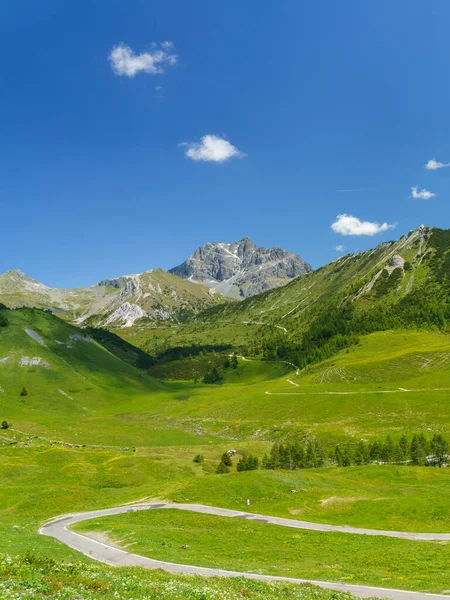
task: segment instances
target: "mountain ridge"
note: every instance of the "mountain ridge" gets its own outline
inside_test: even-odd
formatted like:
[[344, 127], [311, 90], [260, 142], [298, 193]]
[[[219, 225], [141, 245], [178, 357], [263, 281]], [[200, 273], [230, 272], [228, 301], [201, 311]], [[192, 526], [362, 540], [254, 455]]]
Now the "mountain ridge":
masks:
[[140, 274], [122, 276], [103, 280], [93, 286], [68, 289], [52, 288], [41, 283], [16, 268], [0, 275], [0, 301], [10, 308], [31, 307], [46, 309], [56, 313], [66, 320], [78, 325], [121, 327], [131, 327], [137, 320], [144, 319], [154, 323], [168, 320], [178, 322], [199, 311], [223, 299], [219, 295], [215, 295], [206, 288], [180, 279], [160, 269], [146, 271]]
[[285, 284], [289, 281], [312, 270], [311, 266], [302, 260], [300, 256], [289, 252], [278, 246], [274, 246], [270, 248], [258, 247], [249, 237], [245, 237], [232, 243], [218, 242], [207, 242], [198, 248], [181, 264], [168, 271], [173, 274], [184, 279], [205, 285], [224, 295], [239, 299], [255, 295], [262, 292]]
[[352, 344], [358, 335], [393, 328], [427, 327], [443, 329], [450, 321], [450, 230], [421, 226], [394, 241], [384, 242], [371, 249], [343, 256], [282, 286], [229, 305], [220, 305], [206, 309], [177, 330], [160, 330], [150, 338], [144, 330], [134, 332], [133, 342], [150, 353], [169, 344], [173, 347], [191, 347], [205, 343], [228, 344], [244, 355], [259, 354], [262, 349], [266, 358], [286, 360], [300, 366], [320, 358], [323, 346], [326, 357], [333, 354], [340, 347]]

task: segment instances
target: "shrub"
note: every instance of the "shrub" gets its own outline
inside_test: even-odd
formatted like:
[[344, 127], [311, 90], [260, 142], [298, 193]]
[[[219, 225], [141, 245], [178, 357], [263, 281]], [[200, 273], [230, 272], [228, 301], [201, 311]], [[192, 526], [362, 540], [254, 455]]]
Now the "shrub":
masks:
[[23, 386], [21, 393], [20, 391], [20, 396], [24, 397], [28, 395], [28, 392], [26, 388], [24, 387]]
[[229, 473], [230, 471], [229, 467], [222, 462], [220, 462], [216, 470], [217, 475], [218, 474], [222, 474]]
[[10, 425], [6, 420], [3, 420], [1, 424], [0, 428], [5, 430], [6, 429], [7, 429], [11, 427], [11, 423]]
[[206, 384], [215, 384], [219, 385], [223, 383], [224, 379], [223, 377], [217, 369], [215, 366], [211, 371], [207, 371], [202, 381]]
[[199, 464], [204, 462], [204, 456], [201, 454], [199, 454], [194, 457], [193, 462]]

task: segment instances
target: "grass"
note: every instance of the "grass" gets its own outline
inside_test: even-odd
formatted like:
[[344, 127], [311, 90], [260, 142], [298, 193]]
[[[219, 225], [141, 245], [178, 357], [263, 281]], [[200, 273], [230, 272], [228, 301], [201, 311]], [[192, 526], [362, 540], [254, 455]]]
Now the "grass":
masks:
[[[89, 559], [37, 533], [40, 524], [58, 514], [106, 507], [147, 498], [160, 498], [178, 502], [193, 502], [242, 509], [248, 497], [255, 512], [321, 522], [365, 527], [417, 531], [450, 531], [447, 501], [450, 485], [450, 470], [386, 466], [335, 468], [289, 472], [262, 471], [221, 476], [213, 474], [223, 452], [231, 447], [262, 456], [274, 441], [305, 434], [315, 435], [329, 442], [384, 439], [387, 434], [448, 432], [450, 421], [450, 392], [431, 391], [435, 387], [448, 387], [449, 374], [450, 335], [436, 332], [386, 332], [361, 338], [361, 344], [297, 375], [281, 364], [239, 360], [238, 369], [229, 371], [225, 385], [217, 386], [184, 381], [160, 382], [116, 357], [95, 342], [75, 341], [69, 344], [70, 336], [80, 331], [49, 314], [31, 310], [8, 312], [9, 326], [0, 330], [0, 360], [9, 357], [0, 366], [0, 418], [12, 423], [14, 428], [0, 433], [0, 552], [16, 555], [31, 551], [44, 561], [53, 556], [87, 565]], [[333, 570], [334, 555], [340, 553], [332, 540], [311, 531], [307, 538], [312, 562], [304, 564], [310, 578]], [[426, 577], [413, 561], [432, 560], [417, 547], [409, 564], [417, 589], [437, 589], [444, 583], [441, 575], [431, 567]], [[353, 576], [368, 584], [361, 560], [361, 546], [342, 538], [349, 554], [335, 577]], [[240, 563], [246, 570], [254, 568], [250, 530], [239, 529], [236, 542], [244, 553]], [[391, 575], [387, 563], [380, 566], [380, 577], [386, 577], [382, 586], [401, 585], [402, 573], [394, 560]], [[370, 394], [366, 392], [402, 387], [427, 390], [419, 393]], [[50, 366], [19, 366], [22, 356], [40, 357]], [[44, 347], [23, 331], [26, 326], [43, 337]], [[389, 551], [390, 541], [379, 537], [378, 554]], [[332, 396], [321, 393], [331, 391], [358, 391], [357, 395]], [[30, 566], [40, 586], [48, 577], [41, 574], [37, 566]], [[116, 591], [100, 565], [91, 567], [102, 578]], [[191, 459], [198, 453], [205, 455], [205, 462], [197, 466]], [[280, 548], [289, 550], [291, 542], [279, 539]], [[279, 569], [289, 569], [289, 560], [281, 560]], [[204, 545], [205, 560], [212, 560], [210, 550]], [[238, 594], [232, 583], [222, 589]], [[195, 527], [186, 523], [187, 530], [193, 537]], [[359, 569], [350, 571], [352, 556]], [[377, 551], [368, 549], [367, 557], [376, 557]], [[29, 396], [18, 396], [24, 385]], [[25, 584], [16, 572], [17, 586]], [[306, 395], [283, 395], [303, 391]], [[260, 524], [238, 524], [255, 528]], [[438, 546], [446, 558], [445, 546]], [[300, 568], [294, 559], [291, 567]]]
[[85, 600], [173, 600], [269, 600], [349, 600], [354, 597], [349, 594], [322, 589], [311, 585], [295, 585], [247, 580], [242, 578], [207, 578], [195, 576], [181, 576], [169, 575], [160, 571], [150, 571], [140, 568], [114, 568], [96, 563], [87, 564], [79, 563], [57, 563], [51, 560], [43, 560], [30, 555], [20, 558], [0, 557], [0, 598], [21, 599], [25, 597], [40, 600], [56, 599], [61, 600], [73, 600], [80, 598]]
[[118, 545], [134, 553], [172, 562], [282, 576], [361, 583], [375, 586], [434, 592], [441, 592], [448, 588], [448, 566], [450, 558], [450, 545], [436, 542], [419, 542], [396, 539], [334, 533], [322, 533], [294, 530], [273, 525], [215, 516], [187, 513], [169, 509], [119, 515], [78, 523], [74, 529], [91, 535], [101, 532]]
[[228, 475], [191, 480], [178, 491], [171, 492], [168, 497], [171, 501], [180, 502], [201, 503], [246, 511], [246, 498], [251, 499], [251, 512], [331, 524], [391, 530], [426, 532], [450, 532], [450, 515], [448, 509], [448, 496], [450, 492], [450, 469], [383, 465], [359, 467], [308, 469], [293, 472], [264, 470], [253, 472], [232, 473]]
[[[450, 391], [437, 391], [432, 388], [450, 387], [450, 335], [436, 332], [386, 332], [373, 334], [362, 339], [361, 344], [297, 375], [283, 364], [239, 360], [237, 370], [227, 369], [225, 385], [219, 386], [183, 381], [160, 382], [114, 356], [97, 343], [74, 342], [69, 349], [55, 341], [68, 341], [76, 329], [49, 314], [33, 311], [13, 311], [8, 314], [11, 324], [0, 332], [0, 359], [8, 356], [8, 361], [0, 364], [0, 418], [13, 423], [16, 429], [73, 443], [111, 445], [112, 439], [117, 446], [172, 446], [232, 443], [238, 440], [274, 441], [297, 433], [315, 435], [333, 441], [383, 438], [389, 433], [447, 432], [450, 421]], [[40, 356], [50, 367], [22, 367], [19, 363], [22, 356]], [[43, 337], [47, 347], [41, 346], [24, 332], [24, 327], [31, 328]], [[327, 396], [326, 391], [358, 392], [354, 395]], [[397, 388], [424, 389], [417, 393], [404, 393]], [[29, 395], [23, 399], [18, 394], [24, 385]], [[384, 389], [393, 390], [391, 394], [373, 394]]]

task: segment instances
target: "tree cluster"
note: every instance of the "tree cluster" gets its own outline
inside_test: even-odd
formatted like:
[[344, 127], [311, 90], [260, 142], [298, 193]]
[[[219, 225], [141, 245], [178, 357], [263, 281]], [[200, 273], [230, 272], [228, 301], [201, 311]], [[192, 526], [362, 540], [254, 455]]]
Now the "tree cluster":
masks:
[[259, 467], [259, 459], [255, 456], [250, 454], [241, 458], [240, 458], [237, 464], [237, 472], [246, 471], [257, 470]]
[[410, 440], [405, 434], [395, 441], [389, 434], [383, 443], [377, 441], [370, 443], [362, 440], [356, 444], [339, 444], [334, 447], [326, 446], [314, 439], [309, 439], [282, 444], [275, 444], [269, 454], [264, 456], [261, 465], [263, 469], [281, 469], [292, 470], [333, 465], [343, 467], [355, 465], [376, 464], [407, 464], [423, 466], [441, 466], [450, 461], [450, 446], [448, 440], [440, 434], [434, 434], [429, 440], [422, 434], [414, 434]]
[[229, 473], [232, 462], [231, 458], [226, 451], [221, 457], [221, 461], [218, 466], [216, 470], [216, 473], [220, 474]]
[[306, 439], [306, 440], [290, 442], [285, 444], [274, 444], [271, 449], [269, 454], [264, 455], [261, 465], [263, 469], [279, 469], [294, 470], [304, 468], [311, 468], [324, 466], [327, 462], [327, 452], [323, 445], [316, 439]]
[[375, 463], [394, 464], [433, 465], [441, 466], [447, 461], [450, 448], [447, 440], [440, 434], [434, 434], [432, 438], [428, 439], [422, 434], [416, 434], [410, 440], [403, 434], [398, 441], [394, 441], [389, 434], [384, 442], [369, 443], [361, 441], [355, 446], [336, 446], [334, 454], [334, 461], [339, 466], [345, 466]]

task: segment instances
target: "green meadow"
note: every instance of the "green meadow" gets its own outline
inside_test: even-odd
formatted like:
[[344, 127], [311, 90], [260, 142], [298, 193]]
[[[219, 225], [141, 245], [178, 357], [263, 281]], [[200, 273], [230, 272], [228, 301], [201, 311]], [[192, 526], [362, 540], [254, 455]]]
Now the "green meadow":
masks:
[[440, 542], [418, 542], [395, 539], [338, 533], [322, 533], [294, 530], [274, 525], [215, 516], [164, 510], [138, 512], [88, 521], [76, 525], [74, 529], [104, 541], [110, 540], [118, 546], [131, 552], [166, 561], [283, 576], [361, 583], [376, 586], [439, 592], [448, 587], [448, 566], [450, 558], [450, 545]]
[[[129, 583], [124, 598], [133, 598], [131, 580], [147, 586], [148, 596], [176, 581], [172, 597], [166, 590], [164, 598], [198, 598], [188, 586], [205, 586], [205, 597], [265, 597], [310, 598], [311, 587], [269, 587], [251, 582], [203, 581], [102, 566], [49, 538], [38, 535], [40, 525], [55, 515], [153, 499], [177, 502], [192, 502], [245, 510], [248, 498], [253, 512], [340, 525], [409, 531], [450, 532], [448, 505], [450, 470], [404, 465], [373, 465], [277, 471], [236, 472], [236, 459], [228, 475], [215, 474], [221, 455], [230, 448], [262, 457], [275, 443], [310, 435], [327, 444], [382, 440], [388, 435], [449, 433], [450, 335], [438, 332], [384, 332], [362, 337], [359, 343], [328, 360], [297, 372], [284, 364], [239, 358], [237, 370], [226, 370], [224, 385], [205, 385], [199, 380], [160, 380], [120, 359], [93, 340], [80, 338], [80, 330], [42, 311], [30, 310], [7, 311], [8, 326], [0, 329], [0, 421], [6, 420], [11, 427], [0, 430], [0, 554], [23, 557], [22, 574], [4, 558], [1, 567], [17, 596], [25, 592], [27, 572], [36, 573], [35, 597], [69, 597], [70, 584], [58, 589], [57, 580], [45, 571], [53, 558], [68, 582], [68, 568], [60, 561], [86, 565], [85, 574], [73, 575], [73, 593], [80, 593], [85, 578], [104, 582], [99, 588], [85, 586], [85, 598], [112, 597], [117, 590], [113, 573]], [[450, 588], [446, 578], [447, 545], [288, 530], [272, 526], [182, 513], [157, 512], [127, 515], [84, 524], [90, 531], [106, 533], [114, 542], [156, 558], [249, 571], [372, 584], [414, 590], [442, 591]], [[205, 462], [194, 464], [195, 455], [202, 454]], [[329, 598], [328, 592], [314, 592], [317, 598]], [[184, 542], [192, 547], [186, 552], [179, 548]], [[24, 364], [23, 357], [41, 359]]]

